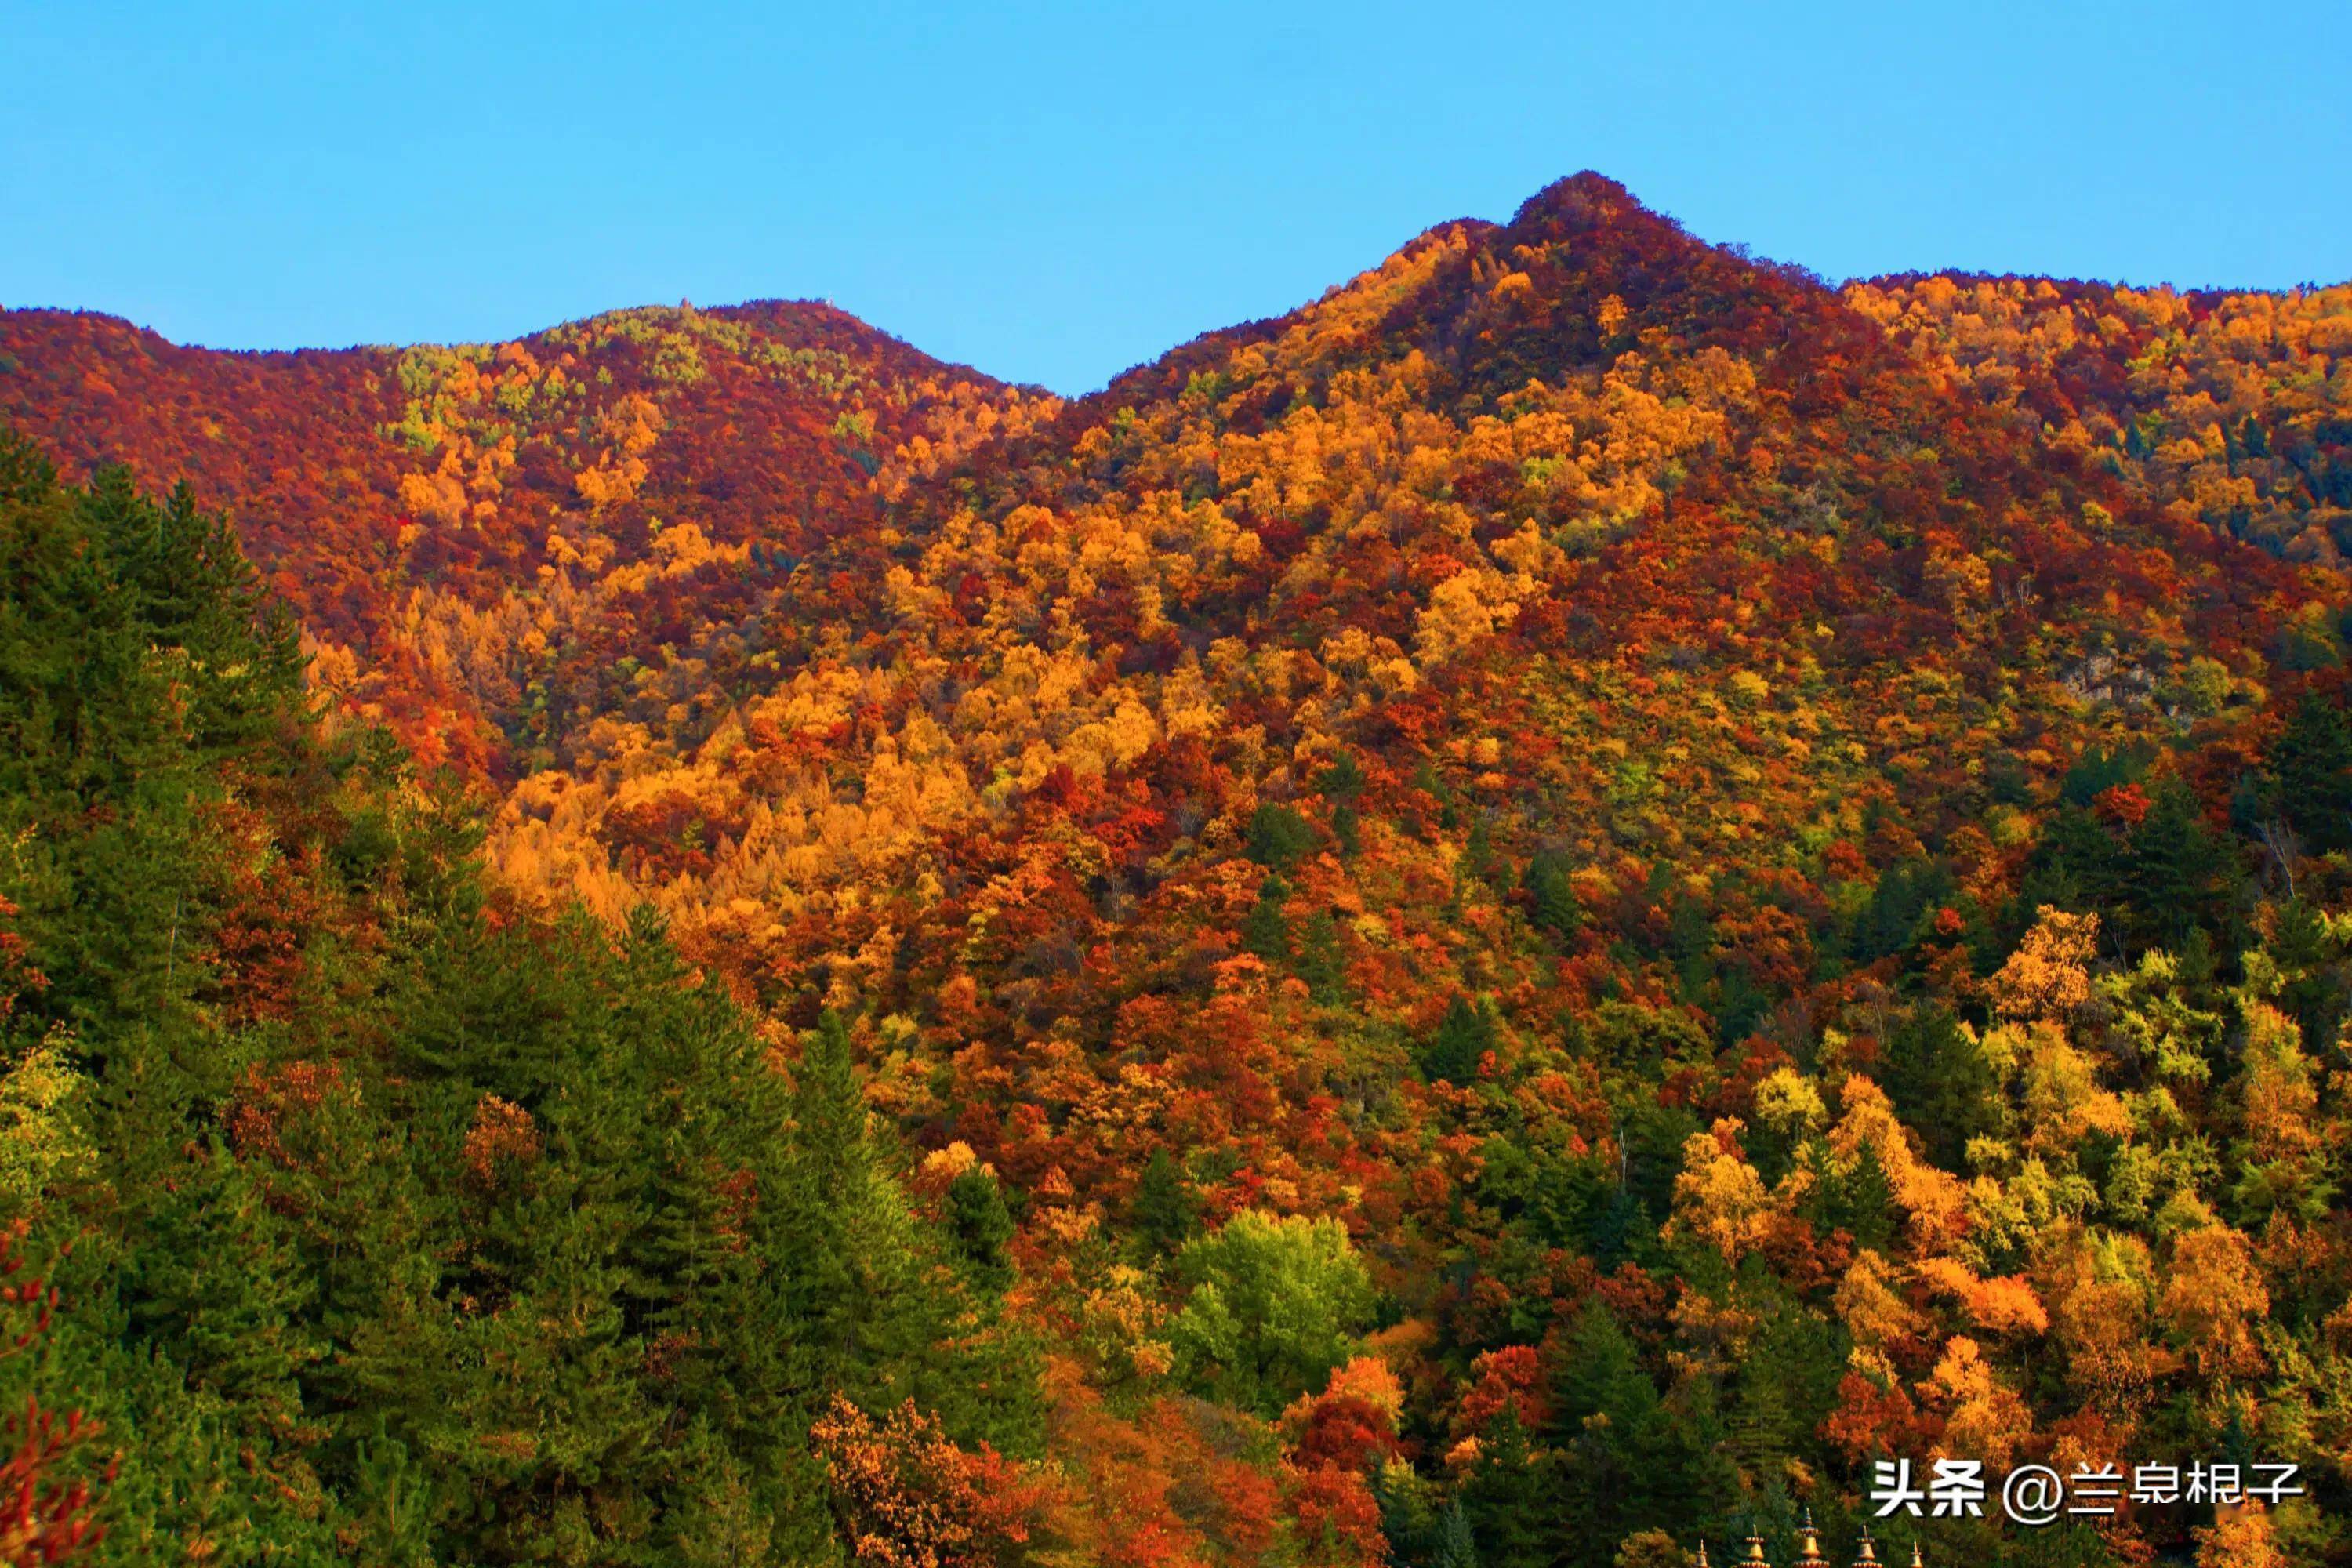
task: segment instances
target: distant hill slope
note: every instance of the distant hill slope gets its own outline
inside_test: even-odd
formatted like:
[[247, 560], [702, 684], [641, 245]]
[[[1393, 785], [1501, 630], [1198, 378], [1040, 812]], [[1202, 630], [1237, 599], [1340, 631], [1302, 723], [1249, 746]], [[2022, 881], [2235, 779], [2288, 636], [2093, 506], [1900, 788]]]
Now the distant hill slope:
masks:
[[[99, 462], [121, 461], [149, 486], [188, 478], [207, 500], [234, 506], [248, 545], [326, 647], [321, 670], [394, 720], [414, 745], [478, 768], [505, 767], [547, 740], [525, 686], [551, 675], [560, 684], [685, 634], [667, 603], [677, 579], [710, 558], [746, 567], [739, 582], [705, 573], [693, 618], [745, 614], [761, 578], [835, 531], [871, 527], [877, 511], [872, 475], [905, 442], [969, 440], [1005, 412], [1020, 418], [1024, 395], [973, 372], [939, 363], [825, 305], [764, 302], [717, 310], [624, 310], [503, 344], [255, 353], [181, 348], [110, 316], [46, 310], [0, 311], [0, 418], [46, 444], [70, 477]], [[541, 571], [572, 555], [595, 563], [615, 591], [550, 605]], [[478, 616], [545, 642], [543, 659], [486, 658]], [[692, 524], [656, 545], [661, 524]]]
[[2352, 545], [2352, 284], [2288, 292], [2187, 292], [2033, 279], [1927, 276], [1859, 282], [1845, 289], [1845, 300], [2037, 439], [2111, 469], [2134, 496], [2290, 558], [2341, 565]]

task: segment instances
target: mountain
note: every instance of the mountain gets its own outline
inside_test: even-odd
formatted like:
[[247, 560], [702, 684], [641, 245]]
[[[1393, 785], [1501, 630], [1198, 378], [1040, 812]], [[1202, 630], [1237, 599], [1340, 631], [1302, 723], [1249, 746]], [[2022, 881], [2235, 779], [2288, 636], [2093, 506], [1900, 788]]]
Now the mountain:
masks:
[[[1038, 1423], [979, 1416], [1006, 1378], [856, 1360], [856, 1409], [790, 1408], [831, 1458], [832, 1510], [860, 1562], [926, 1561], [916, 1517], [965, 1519], [986, 1466], [1028, 1512], [973, 1524], [970, 1561], [1643, 1563], [1702, 1533], [1787, 1533], [1801, 1502], [1843, 1526], [1888, 1456], [2099, 1465], [2242, 1456], [2297, 1463], [2321, 1501], [2279, 1509], [2274, 1532], [2313, 1563], [2341, 1560], [2351, 1253], [2338, 1196], [2352, 1122], [2341, 1053], [2352, 1002], [2352, 741], [2343, 669], [2352, 611], [2352, 288], [2238, 294], [1941, 274], [1831, 285], [1691, 235], [1590, 173], [1541, 191], [1507, 223], [1447, 222], [1297, 311], [1208, 335], [1068, 402], [936, 363], [822, 306], [624, 310], [503, 345], [248, 356], [176, 349], [104, 317], [0, 314], [0, 414], [79, 478], [107, 458], [229, 508], [266, 583], [299, 613], [326, 746], [384, 721], [425, 770], [453, 764], [496, 930], [564, 931], [562, 997], [484, 1005], [533, 1038], [633, 984], [566, 910], [677, 948], [800, 1088], [859, 1068], [876, 1151], [964, 1282], [934, 1310], [1034, 1338]], [[629, 1079], [567, 1026], [560, 1069], [457, 1023], [492, 1127], [533, 1148], [572, 1072], [704, 1103], [740, 1078]], [[2156, 1508], [2040, 1539], [1948, 1521], [1912, 1526], [1945, 1560], [2121, 1562], [2188, 1544], [2203, 1518]], [[403, 930], [396, 878], [375, 912], [274, 938], [289, 997]], [[394, 1052], [363, 1100], [406, 1105], [412, 1068]], [[578, 1540], [627, 1540], [646, 1480]], [[704, 1167], [713, 1193], [751, 1167], [738, 1138]], [[280, 1435], [326, 1475], [348, 1454]]]
[[[483, 637], [531, 636], [581, 654], [533, 663], [530, 674], [561, 694], [620, 657], [646, 658], [751, 603], [759, 584], [835, 531], [872, 528], [884, 459], [908, 443], [950, 448], [1052, 401], [939, 363], [824, 304], [765, 302], [718, 310], [630, 309], [497, 345], [246, 353], [181, 348], [111, 317], [38, 310], [0, 313], [0, 419], [42, 440], [70, 477], [117, 461], [150, 488], [185, 479], [205, 497], [235, 503], [247, 543], [312, 631], [320, 676], [363, 713], [387, 718], [419, 752], [479, 772], [508, 772], [545, 738], [544, 697], [518, 689], [513, 668], [483, 667]], [[551, 595], [544, 578], [577, 557], [612, 589], [593, 604]], [[675, 606], [673, 584], [709, 558], [733, 569], [705, 574], [691, 609]]]

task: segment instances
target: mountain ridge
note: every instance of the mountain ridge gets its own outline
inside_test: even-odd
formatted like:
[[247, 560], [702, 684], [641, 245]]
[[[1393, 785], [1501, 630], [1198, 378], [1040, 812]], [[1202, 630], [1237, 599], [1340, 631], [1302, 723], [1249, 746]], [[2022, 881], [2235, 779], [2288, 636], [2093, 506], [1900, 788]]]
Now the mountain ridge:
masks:
[[[939, 362], [825, 304], [768, 301], [714, 311], [646, 307], [605, 313], [500, 344], [238, 353], [182, 348], [110, 316], [47, 311], [0, 312], [0, 349], [17, 367], [0, 378], [0, 415], [47, 443], [69, 477], [119, 457], [150, 487], [188, 478], [208, 495], [238, 502], [252, 548], [320, 637], [375, 658], [381, 678], [365, 699], [431, 756], [437, 732], [453, 731], [448, 757], [476, 773], [496, 767], [498, 714], [413, 650], [377, 647], [416, 574], [527, 573], [544, 563], [548, 540], [566, 515], [596, 528], [607, 509], [631, 507], [647, 479], [665, 510], [689, 504], [719, 547], [798, 549], [810, 519], [870, 515], [870, 476], [852, 460], [873, 435], [830, 431], [870, 379], [886, 443], [927, 428], [908, 400], [963, 398], [962, 419], [1020, 394], [989, 378]], [[714, 469], [712, 448], [766, 430], [767, 458]], [[644, 458], [666, 436], [687, 449], [679, 473], [654, 475]], [[641, 510], [609, 546], [628, 562], [647, 546]], [[655, 395], [717, 377], [705, 396], [667, 398], [677, 429]]]

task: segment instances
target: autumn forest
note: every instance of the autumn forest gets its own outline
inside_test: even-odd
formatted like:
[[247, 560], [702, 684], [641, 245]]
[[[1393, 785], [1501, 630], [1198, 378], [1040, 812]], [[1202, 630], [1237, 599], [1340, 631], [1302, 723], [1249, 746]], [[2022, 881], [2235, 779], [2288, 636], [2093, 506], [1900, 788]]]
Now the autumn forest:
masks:
[[[1790, 1562], [1809, 1512], [1834, 1552], [1871, 1527], [1882, 1560], [1998, 1568], [2352, 1565], [2352, 288], [2204, 293], [2020, 277], [1907, 275], [1839, 285], [1696, 237], [1591, 173], [1544, 189], [1507, 223], [1449, 222], [1293, 313], [1208, 334], [1074, 400], [940, 362], [825, 304], [625, 308], [507, 342], [254, 354], [185, 348], [99, 313], [0, 311], [0, 1563], [688, 1568], [1681, 1568], [1696, 1547]], [[1957, 1458], [2074, 1474], [2152, 1463], [2296, 1467], [2292, 1497], [2133, 1503], [2040, 1525], [1874, 1507], [1878, 1466]]]

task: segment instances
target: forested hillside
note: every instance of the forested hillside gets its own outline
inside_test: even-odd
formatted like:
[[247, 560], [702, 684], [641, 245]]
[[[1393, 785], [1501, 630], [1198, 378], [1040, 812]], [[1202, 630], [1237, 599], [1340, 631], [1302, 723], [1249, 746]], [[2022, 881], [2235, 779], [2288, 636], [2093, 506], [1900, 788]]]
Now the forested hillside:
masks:
[[419, 760], [500, 776], [543, 761], [571, 710], [612, 704], [614, 664], [695, 657], [710, 707], [761, 658], [754, 627], [764, 588], [828, 534], [870, 530], [878, 510], [877, 475], [898, 483], [930, 459], [1057, 405], [921, 354], [824, 304], [772, 302], [704, 312], [687, 306], [619, 310], [509, 343], [238, 355], [181, 348], [110, 317], [45, 310], [0, 312], [0, 420], [37, 439], [76, 478], [111, 461], [159, 491], [184, 479], [233, 510], [274, 592], [301, 612], [317, 682], [360, 713], [388, 721]]
[[2352, 1563], [2352, 1234], [2340, 1196], [2352, 1125], [2352, 735], [2343, 676], [2352, 607], [2352, 289], [2226, 296], [2011, 279], [1820, 279], [1700, 242], [1589, 174], [1541, 192], [1509, 224], [1448, 223], [1291, 315], [1207, 336], [1068, 404], [937, 364], [819, 306], [624, 311], [502, 346], [253, 357], [175, 349], [100, 318], [0, 314], [0, 411], [79, 484], [12, 447], [0, 626], [13, 1209], [56, 1306], [1, 1376], [103, 1423], [42, 1464], [120, 1562], [1631, 1565], [1754, 1531], [1784, 1561], [1802, 1508], [1847, 1540], [1875, 1459], [2295, 1462], [2313, 1495], [2269, 1512], [2152, 1506], [2030, 1531], [1953, 1520], [1879, 1521], [1884, 1556], [2001, 1564]]
[[[40, 1537], [0, 1536], [16, 1562], [94, 1521], [100, 1561], [367, 1563], [816, 1561], [835, 1533], [824, 1468], [856, 1460], [841, 1398], [892, 1425], [934, 1422], [923, 1479], [979, 1516], [1011, 1505], [992, 1478], [1038, 1443], [1033, 1352], [1002, 1315], [1002, 1283], [900, 1185], [898, 1145], [868, 1124], [841, 1023], [828, 1016], [803, 1041], [752, 1023], [711, 983], [694, 984], [649, 911], [617, 931], [530, 913], [485, 886], [470, 853], [477, 834], [380, 730], [323, 734], [308, 714], [293, 624], [261, 603], [232, 535], [180, 493], [158, 506], [114, 474], [87, 493], [57, 490], [39, 458], [0, 447], [0, 549], [10, 593], [0, 626], [0, 790], [8, 854], [1, 1012], [10, 1049], [0, 1182], [11, 1208], [28, 1350], [0, 1364], [17, 1399], [78, 1414], [76, 1438], [26, 1467]], [[992, 1183], [957, 1188], [967, 1209], [1003, 1215]], [[73, 1483], [100, 1481], [94, 1507], [73, 1507]]]

